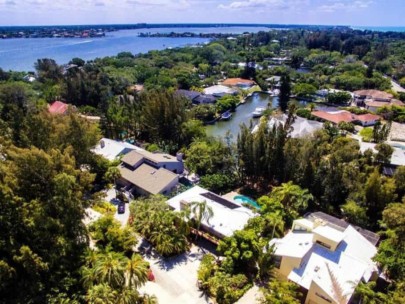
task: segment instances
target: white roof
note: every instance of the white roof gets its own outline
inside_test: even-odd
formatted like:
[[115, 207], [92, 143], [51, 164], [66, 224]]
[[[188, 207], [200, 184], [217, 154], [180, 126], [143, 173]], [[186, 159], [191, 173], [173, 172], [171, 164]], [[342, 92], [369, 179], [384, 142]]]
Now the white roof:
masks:
[[[373, 271], [377, 269], [371, 258], [377, 253], [376, 247], [372, 244], [357, 231], [350, 224], [343, 233], [343, 239], [335, 251], [331, 251], [317, 244], [313, 244], [305, 253], [300, 267], [292, 270], [288, 277], [288, 279], [309, 290], [312, 283], [316, 283], [323, 290], [335, 301], [339, 303], [347, 303], [352, 295], [359, 281], [363, 278], [368, 281]], [[314, 234], [310, 233], [297, 233], [291, 232], [282, 239], [282, 246], [279, 247], [276, 242], [276, 254], [283, 253], [283, 250], [297, 250], [299, 243], [309, 239]], [[335, 230], [326, 226], [328, 229], [321, 229], [321, 231], [330, 233], [329, 229]]]
[[300, 258], [304, 257], [307, 252], [312, 248], [313, 244], [312, 239], [313, 241], [313, 233], [308, 233], [302, 232], [296, 233], [290, 232], [282, 239], [274, 239], [270, 241], [270, 245], [275, 245], [275, 254], [279, 256], [287, 256], [291, 257]]
[[[298, 138], [307, 136], [312, 134], [316, 131], [323, 128], [323, 123], [303, 118], [297, 116], [292, 126], [292, 130], [290, 134], [291, 138]], [[287, 119], [287, 115], [283, 114], [283, 116], [277, 117], [272, 117], [269, 121], [269, 127], [272, 128], [276, 124], [280, 124], [284, 125]], [[252, 133], [256, 132], [258, 129], [258, 124], [253, 128]]]
[[[133, 150], [142, 150], [142, 149], [126, 142], [113, 140], [111, 139], [106, 138], [102, 138], [99, 142], [92, 150], [93, 153], [100, 155], [107, 159], [111, 161], [116, 159], [119, 155], [125, 154]], [[102, 141], [104, 144], [103, 148], [102, 146]]]
[[[402, 149], [397, 147], [393, 147], [394, 151], [391, 157], [391, 163], [392, 165], [401, 166], [405, 166], [405, 150]], [[378, 152], [375, 148], [376, 144], [372, 143], [360, 142], [360, 150], [363, 154], [367, 149], [371, 149], [374, 153], [378, 153]]]
[[328, 226], [317, 226], [313, 231], [313, 233], [315, 233], [326, 238], [327, 239], [334, 241], [336, 243], [338, 243], [343, 240], [344, 236], [345, 235], [341, 232]]
[[236, 92], [235, 90], [226, 86], [222, 85], [216, 85], [205, 88], [204, 91], [203, 89], [204, 94], [212, 94], [210, 95], [219, 94], [224, 94], [224, 93], [228, 94], [232, 94]]
[[202, 220], [202, 225], [214, 230], [220, 234], [226, 236], [230, 236], [237, 230], [242, 230], [250, 218], [254, 218], [255, 214], [251, 210], [235, 202], [231, 201], [230, 202], [236, 205], [236, 208], [232, 209], [222, 204], [201, 195], [202, 194], [211, 192], [198, 186], [194, 186], [186, 191], [174, 197], [167, 201], [168, 204], [177, 211], [181, 211], [180, 202], [184, 201], [188, 203], [193, 202], [199, 202], [206, 201], [208, 206], [212, 207], [213, 217], [210, 219], [208, 224], [206, 220]]

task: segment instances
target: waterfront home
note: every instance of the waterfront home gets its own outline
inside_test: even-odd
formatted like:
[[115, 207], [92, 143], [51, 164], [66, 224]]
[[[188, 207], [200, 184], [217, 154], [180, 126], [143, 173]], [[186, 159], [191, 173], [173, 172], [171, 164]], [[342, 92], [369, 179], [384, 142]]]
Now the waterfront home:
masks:
[[180, 90], [177, 90], [175, 94], [179, 96], [181, 96], [189, 100], [190, 102], [195, 103], [194, 100], [202, 94], [202, 93], [195, 91], [179, 89]]
[[232, 88], [222, 85], [216, 85], [205, 88], [204, 91], [203, 89], [204, 94], [216, 96], [221, 97], [225, 94], [234, 95], [235, 95], [239, 92], [238, 91]]
[[205, 201], [212, 210], [214, 215], [209, 219], [203, 219], [201, 225], [201, 230], [219, 239], [230, 236], [237, 230], [242, 230], [249, 220], [255, 216], [255, 215], [251, 209], [243, 206], [239, 203], [227, 199], [198, 186], [194, 186], [186, 191], [168, 200], [167, 202], [172, 209], [179, 211], [183, 210], [193, 202], [201, 202]]
[[225, 86], [242, 88], [243, 89], [248, 89], [255, 85], [256, 85], [255, 81], [246, 79], [238, 78], [229, 78], [225, 80], [221, 83], [221, 84]]
[[76, 107], [72, 106], [71, 106], [61, 101], [55, 101], [50, 105], [48, 105], [48, 112], [52, 114], [55, 114], [64, 115], [69, 113], [69, 110], [72, 110]]
[[122, 161], [118, 168], [121, 174], [121, 178], [117, 181], [117, 185], [129, 194], [149, 195], [150, 194], [162, 194], [166, 195], [172, 192], [177, 187], [179, 180], [179, 176], [184, 170], [184, 166], [181, 152], [175, 157], [165, 153], [152, 153], [139, 148], [126, 154], [122, 159]]
[[277, 276], [281, 279], [293, 281], [300, 286], [306, 304], [314, 303], [345, 304], [350, 302], [356, 287], [360, 282], [367, 282], [377, 279], [379, 275], [377, 265], [372, 259], [377, 251], [376, 245], [379, 239], [377, 235], [369, 231], [351, 225], [346, 222], [328, 215], [321, 212], [315, 212], [293, 222], [292, 230], [281, 239], [274, 239], [270, 241], [270, 245], [274, 245], [275, 268]]

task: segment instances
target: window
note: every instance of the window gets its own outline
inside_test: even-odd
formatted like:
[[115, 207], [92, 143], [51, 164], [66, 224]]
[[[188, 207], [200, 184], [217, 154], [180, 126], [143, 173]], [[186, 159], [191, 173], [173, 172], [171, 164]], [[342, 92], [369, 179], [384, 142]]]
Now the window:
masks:
[[326, 297], [316, 292], [315, 295], [330, 303], [332, 303], [332, 301]]
[[283, 257], [275, 255], [274, 258], [274, 264], [277, 269], [280, 269], [282, 258]]

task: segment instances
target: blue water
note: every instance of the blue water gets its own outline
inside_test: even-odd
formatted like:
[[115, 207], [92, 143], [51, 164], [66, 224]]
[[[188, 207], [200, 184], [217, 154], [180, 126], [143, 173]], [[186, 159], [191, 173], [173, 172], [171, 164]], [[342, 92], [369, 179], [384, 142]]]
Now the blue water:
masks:
[[125, 30], [106, 33], [106, 37], [98, 38], [32, 38], [10, 39], [0, 39], [0, 68], [5, 70], [26, 71], [30, 71], [34, 70], [34, 64], [38, 58], [52, 58], [59, 64], [64, 64], [69, 62], [72, 58], [77, 57], [87, 60], [108, 56], [112, 56], [124, 51], [128, 51], [134, 54], [145, 53], [151, 50], [160, 50], [171, 47], [178, 47], [208, 42], [210, 39], [194, 38], [141, 38], [137, 36], [139, 32], [162, 33], [176, 32], [211, 33], [221, 33], [238, 34], [246, 32], [256, 32], [269, 29], [264, 27], [221, 27], [219, 28], [171, 28], [149, 29]]
[[258, 204], [257, 202], [246, 196], [242, 195], [238, 195], [234, 197], [234, 201], [241, 203], [245, 203], [251, 205], [251, 206], [256, 208], [259, 209], [261, 208]]

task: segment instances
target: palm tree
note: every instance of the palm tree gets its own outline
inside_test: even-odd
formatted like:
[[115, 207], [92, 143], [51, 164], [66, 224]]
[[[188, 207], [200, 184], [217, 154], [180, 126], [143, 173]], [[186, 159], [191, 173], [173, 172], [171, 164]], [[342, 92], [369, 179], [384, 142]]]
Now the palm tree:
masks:
[[111, 288], [108, 284], [100, 284], [94, 286], [90, 289], [88, 291], [86, 297], [87, 303], [92, 304], [115, 304], [117, 295], [116, 291]]
[[106, 283], [113, 288], [119, 288], [123, 286], [125, 282], [125, 267], [127, 260], [127, 258], [123, 256], [123, 254], [115, 252], [108, 252], [100, 256], [95, 268], [98, 281], [102, 283]]
[[95, 270], [95, 268], [87, 267], [83, 267], [81, 270], [82, 282], [84, 287], [87, 288], [87, 289], [92, 287], [98, 280], [98, 276]]
[[120, 290], [119, 291], [116, 300], [115, 304], [136, 304], [140, 303], [140, 297], [139, 293], [136, 289], [132, 289], [128, 287], [125, 287]]
[[147, 282], [148, 278], [148, 267], [149, 265], [140, 255], [136, 254], [132, 254], [131, 258], [127, 261], [126, 269], [127, 279], [127, 284], [130, 289], [133, 288], [137, 288], [141, 286]]
[[158, 301], [156, 296], [154, 295], [144, 294], [142, 297], [141, 302], [139, 303], [144, 304], [158, 304]]
[[[200, 227], [203, 220], [206, 220], [208, 224], [210, 220], [213, 216], [214, 214], [212, 209], [209, 205], [208, 206], [206, 201], [205, 200], [201, 202], [191, 202], [190, 205], [190, 209], [191, 211], [194, 215], [194, 219], [196, 222], [197, 226], [197, 230], [200, 231]], [[196, 235], [196, 240], [198, 236], [199, 235]]]

